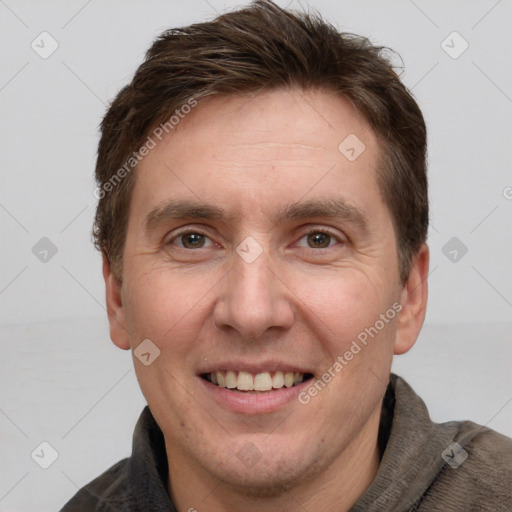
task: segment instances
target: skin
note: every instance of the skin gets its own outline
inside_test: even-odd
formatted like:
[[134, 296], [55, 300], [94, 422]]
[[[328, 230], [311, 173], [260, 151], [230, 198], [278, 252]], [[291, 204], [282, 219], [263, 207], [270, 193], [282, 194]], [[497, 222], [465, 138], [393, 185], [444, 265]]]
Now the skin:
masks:
[[[324, 91], [279, 90], [248, 96], [213, 97], [202, 102], [139, 164], [128, 223], [122, 284], [115, 279], [105, 257], [103, 268], [112, 342], [122, 349], [134, 349], [147, 338], [160, 348], [160, 356], [148, 367], [133, 359], [141, 389], [164, 434], [170, 474], [169, 492], [178, 510], [253, 511], [349, 510], [370, 484], [378, 469], [380, 456], [377, 441], [382, 398], [387, 386], [393, 355], [404, 353], [413, 346], [424, 320], [427, 296], [428, 248], [424, 244], [413, 261], [408, 282], [400, 283], [395, 232], [390, 212], [381, 197], [376, 178], [380, 149], [374, 133], [347, 100]], [[309, 370], [317, 378], [348, 350], [357, 335], [377, 322], [398, 300], [403, 308], [308, 404], [295, 400], [267, 413], [235, 412], [212, 400], [197, 372], [206, 365], [231, 360], [246, 362], [268, 360], [286, 362]], [[348, 220], [317, 217], [273, 223], [273, 214], [290, 202], [340, 197], [364, 214], [367, 229]], [[239, 217], [230, 222], [208, 219], [168, 219], [146, 233], [143, 220], [152, 209], [172, 199], [189, 199], [218, 205]], [[355, 134], [367, 147], [352, 163], [337, 148], [349, 134]], [[263, 252], [249, 264], [234, 250], [249, 235], [258, 242]], [[249, 468], [237, 454], [248, 443], [260, 458]], [[201, 234], [199, 248], [190, 244], [190, 237], [176, 237], [179, 228], [189, 227]], [[318, 240], [306, 235], [311, 228], [328, 229], [333, 236]]]

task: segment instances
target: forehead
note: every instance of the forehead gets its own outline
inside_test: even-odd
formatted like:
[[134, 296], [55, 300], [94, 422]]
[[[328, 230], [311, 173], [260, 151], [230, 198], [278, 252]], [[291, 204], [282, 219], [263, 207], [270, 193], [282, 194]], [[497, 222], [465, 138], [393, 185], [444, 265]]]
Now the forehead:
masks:
[[227, 210], [233, 206], [233, 220], [241, 210], [257, 214], [265, 208], [282, 210], [283, 204], [297, 203], [300, 198], [310, 201], [319, 196], [337, 199], [365, 190], [367, 195], [380, 196], [376, 183], [376, 169], [379, 159], [379, 150], [375, 136], [363, 118], [346, 99], [332, 93], [317, 91], [278, 90], [251, 95], [218, 96], [202, 101], [175, 126], [139, 164], [133, 201], [137, 216], [147, 218], [173, 200], [186, 198], [197, 202], [218, 203]]
[[[254, 158], [270, 160], [291, 154], [297, 158], [314, 156], [315, 151], [318, 157], [321, 152], [332, 151], [338, 156], [339, 144], [349, 136], [356, 136], [367, 146], [376, 146], [374, 134], [363, 117], [346, 98], [333, 92], [316, 90], [306, 92], [298, 89], [278, 89], [252, 94], [215, 96], [199, 102], [198, 106], [182, 119], [164, 138], [164, 144], [179, 143], [182, 149], [189, 149], [191, 145], [202, 147], [214, 146], [226, 153], [244, 152], [246, 157], [253, 154]], [[196, 151], [194, 156], [201, 157], [200, 153]]]

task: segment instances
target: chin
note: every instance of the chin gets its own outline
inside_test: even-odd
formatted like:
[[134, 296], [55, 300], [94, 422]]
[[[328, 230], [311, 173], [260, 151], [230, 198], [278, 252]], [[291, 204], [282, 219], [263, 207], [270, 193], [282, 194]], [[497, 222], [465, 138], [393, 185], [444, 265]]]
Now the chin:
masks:
[[304, 452], [299, 449], [292, 455], [281, 454], [276, 457], [271, 448], [253, 465], [245, 465], [236, 455], [226, 461], [224, 466], [217, 465], [213, 468], [209, 468], [215, 477], [241, 495], [257, 499], [277, 497], [287, 493], [304, 482], [313, 478], [321, 469], [313, 462], [309, 464], [305, 461]]

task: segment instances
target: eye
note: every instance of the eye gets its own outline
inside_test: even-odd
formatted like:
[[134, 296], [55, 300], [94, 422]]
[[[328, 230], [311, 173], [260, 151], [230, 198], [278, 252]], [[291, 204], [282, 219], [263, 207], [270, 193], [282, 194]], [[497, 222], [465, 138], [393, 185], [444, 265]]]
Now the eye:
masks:
[[[215, 245], [207, 235], [197, 230], [189, 230], [177, 233], [167, 241], [165, 245], [173, 245], [183, 249], [203, 249]], [[340, 237], [324, 229], [317, 228], [309, 231], [301, 237], [300, 241], [305, 240], [306, 245], [298, 243], [298, 246], [310, 249], [327, 249], [344, 242]]]
[[[321, 229], [313, 229], [304, 235], [300, 240], [306, 239], [307, 244], [306, 248], [319, 249], [324, 249], [329, 248], [341, 241], [339, 237], [328, 231]], [[332, 245], [331, 242], [335, 242]]]
[[[187, 231], [183, 232], [177, 234], [166, 242], [166, 245], [176, 245], [181, 248], [186, 249], [200, 249], [206, 247], [206, 242], [209, 241], [211, 247], [212, 243], [209, 237], [202, 233], [198, 231], [192, 230]], [[175, 244], [174, 242], [181, 242]]]

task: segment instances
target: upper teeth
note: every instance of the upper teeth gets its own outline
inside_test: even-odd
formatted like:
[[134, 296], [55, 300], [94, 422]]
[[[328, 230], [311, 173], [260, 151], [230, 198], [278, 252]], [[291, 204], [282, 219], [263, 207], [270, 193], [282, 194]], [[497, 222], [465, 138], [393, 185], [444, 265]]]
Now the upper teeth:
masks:
[[267, 391], [273, 389], [279, 389], [283, 387], [291, 387], [295, 384], [302, 382], [305, 374], [297, 372], [284, 372], [280, 371], [272, 372], [262, 372], [254, 375], [243, 371], [237, 372], [230, 370], [228, 371], [221, 371], [213, 372], [209, 374], [211, 382], [221, 387], [232, 389], [237, 389], [241, 391]]

